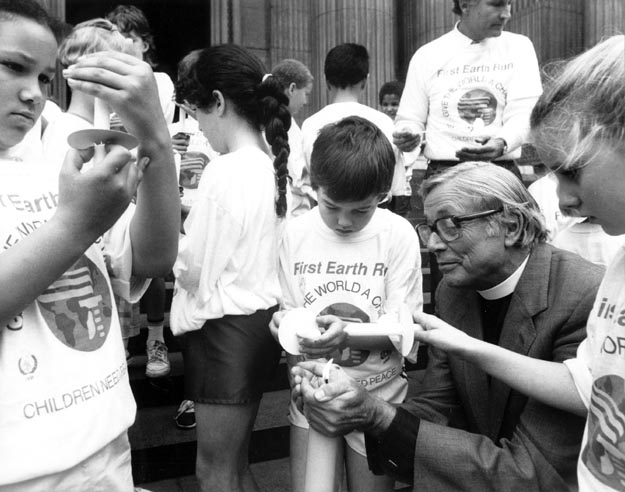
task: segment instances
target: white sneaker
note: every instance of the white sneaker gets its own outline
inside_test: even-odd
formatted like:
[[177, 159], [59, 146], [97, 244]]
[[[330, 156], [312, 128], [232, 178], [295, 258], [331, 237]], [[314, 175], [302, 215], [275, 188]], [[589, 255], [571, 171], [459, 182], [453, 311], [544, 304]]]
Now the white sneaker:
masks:
[[166, 376], [170, 371], [170, 363], [168, 357], [168, 348], [164, 343], [158, 340], [154, 340], [147, 343], [146, 348], [148, 359], [146, 367], [146, 377], [156, 378]]
[[194, 406], [194, 402], [190, 400], [183, 400], [180, 405], [178, 409], [177, 413], [174, 419], [177, 426], [182, 429], [191, 429], [196, 427], [195, 413]]

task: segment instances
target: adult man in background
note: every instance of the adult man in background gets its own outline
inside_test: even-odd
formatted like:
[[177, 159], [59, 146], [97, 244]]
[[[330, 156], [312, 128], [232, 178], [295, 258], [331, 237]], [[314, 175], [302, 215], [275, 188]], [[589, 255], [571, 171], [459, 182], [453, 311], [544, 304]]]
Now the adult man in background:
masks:
[[395, 122], [394, 142], [401, 151], [411, 152], [425, 139], [424, 155], [428, 160], [426, 177], [463, 161], [492, 161], [521, 176], [513, 160], [520, 157], [522, 143], [526, 140], [529, 130], [529, 115], [542, 90], [536, 54], [531, 41], [526, 36], [502, 31], [510, 18], [511, 0], [454, 0], [453, 12], [461, 17], [452, 31], [421, 47], [414, 55], [409, 66], [406, 83]]

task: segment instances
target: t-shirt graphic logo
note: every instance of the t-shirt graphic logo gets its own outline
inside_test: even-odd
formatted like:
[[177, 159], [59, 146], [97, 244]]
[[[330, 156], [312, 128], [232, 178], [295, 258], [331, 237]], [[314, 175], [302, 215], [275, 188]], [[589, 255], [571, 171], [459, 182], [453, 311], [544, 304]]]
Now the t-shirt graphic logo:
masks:
[[582, 452], [582, 461], [597, 480], [617, 490], [625, 490], [625, 379], [615, 375], [607, 375], [597, 379], [593, 385], [588, 421], [588, 442]]
[[107, 338], [110, 329], [112, 312], [111, 297], [105, 277], [95, 264], [84, 255], [64, 274], [52, 284], [48, 288], [37, 300], [44, 318], [54, 335], [67, 346], [80, 351], [94, 351], [101, 347]]
[[481, 89], [475, 89], [469, 91], [462, 95], [458, 102], [458, 113], [460, 117], [470, 125], [472, 131], [474, 126], [478, 129], [476, 120], [480, 119], [482, 124], [478, 125], [482, 127], [492, 124], [496, 116], [497, 104], [497, 100], [491, 93]]
[[195, 151], [188, 151], [183, 156], [181, 161], [180, 176], [180, 184], [183, 188], [190, 189], [197, 189], [204, 170], [209, 161], [208, 156], [203, 153]]
[[[349, 303], [335, 303], [322, 310], [319, 314], [320, 316], [327, 315], [334, 315], [349, 323], [366, 323], [370, 321], [369, 316], [361, 309]], [[334, 356], [334, 362], [343, 367], [354, 367], [363, 364], [369, 356], [370, 351], [356, 348], [346, 348], [341, 353]]]

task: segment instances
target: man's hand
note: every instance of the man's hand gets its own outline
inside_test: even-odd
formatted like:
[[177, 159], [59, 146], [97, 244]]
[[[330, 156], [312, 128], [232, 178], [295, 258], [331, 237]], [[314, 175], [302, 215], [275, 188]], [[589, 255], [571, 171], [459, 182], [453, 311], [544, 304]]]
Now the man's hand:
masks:
[[341, 369], [332, 370], [328, 384], [322, 380], [324, 363], [312, 361], [305, 361], [292, 368], [292, 372], [295, 384], [294, 390], [294, 398], [300, 398], [303, 408], [303, 412], [311, 426], [321, 433], [328, 436], [339, 436], [344, 435], [354, 430], [361, 430], [369, 432], [374, 435], [379, 435], [390, 426], [395, 414], [395, 410], [393, 406], [371, 395], [360, 383], [346, 375]]
[[409, 129], [403, 129], [393, 132], [393, 143], [397, 148], [403, 152], [410, 152], [414, 150], [421, 142], [421, 138], [422, 132], [414, 132]]
[[475, 140], [479, 146], [464, 147], [456, 152], [456, 157], [463, 161], [492, 161], [502, 156], [506, 146], [505, 140], [501, 138], [481, 137]]

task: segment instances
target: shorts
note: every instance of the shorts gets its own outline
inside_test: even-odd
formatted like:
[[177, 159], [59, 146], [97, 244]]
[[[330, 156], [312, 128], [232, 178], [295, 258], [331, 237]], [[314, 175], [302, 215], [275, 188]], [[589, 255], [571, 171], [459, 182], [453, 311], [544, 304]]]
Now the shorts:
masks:
[[186, 398], [198, 403], [215, 404], [245, 404], [260, 400], [267, 383], [272, 378], [280, 360], [281, 348], [271, 334], [269, 326], [273, 313], [278, 310], [278, 305], [269, 309], [257, 311], [249, 315], [227, 315], [220, 319], [207, 320], [200, 330], [188, 332], [183, 335], [183, 351]]
[[4, 486], [0, 485], [0, 492], [14, 492], [52, 491], [75, 492], [130, 492], [134, 490], [131, 466], [131, 451], [127, 433], [123, 433], [98, 451], [70, 469], [21, 482]]

